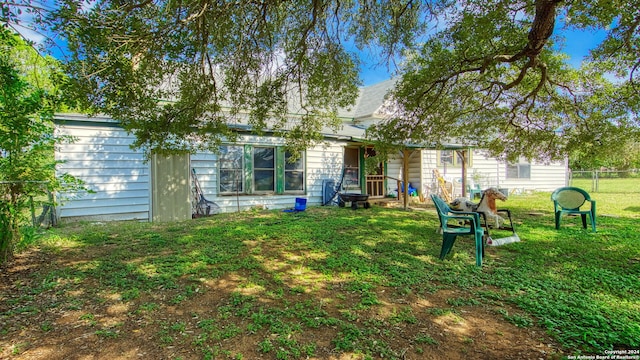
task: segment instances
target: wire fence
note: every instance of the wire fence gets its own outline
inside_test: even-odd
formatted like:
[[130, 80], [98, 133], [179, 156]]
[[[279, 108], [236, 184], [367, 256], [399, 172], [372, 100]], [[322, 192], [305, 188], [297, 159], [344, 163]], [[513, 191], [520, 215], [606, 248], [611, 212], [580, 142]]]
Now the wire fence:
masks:
[[55, 200], [53, 195], [48, 189], [48, 182], [42, 181], [22, 181], [18, 182], [12, 181], [0, 181], [0, 202], [6, 203], [10, 201], [10, 187], [17, 185], [29, 187], [29, 189], [24, 196], [27, 196], [27, 208], [23, 214], [31, 221], [32, 226], [37, 227], [48, 227], [57, 225], [57, 219], [55, 205]]
[[605, 170], [583, 171], [572, 171], [569, 182], [570, 186], [580, 187], [591, 192], [610, 193], [623, 193], [636, 194], [640, 193], [640, 169], [620, 171]]

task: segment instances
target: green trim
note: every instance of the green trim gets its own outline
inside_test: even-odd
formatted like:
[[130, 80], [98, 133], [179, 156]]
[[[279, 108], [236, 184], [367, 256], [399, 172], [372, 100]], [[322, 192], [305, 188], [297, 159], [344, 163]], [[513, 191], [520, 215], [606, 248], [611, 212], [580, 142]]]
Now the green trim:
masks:
[[245, 194], [249, 194], [253, 193], [253, 146], [248, 144], [244, 145], [244, 181], [245, 179], [244, 186], [245, 186], [244, 191]]
[[274, 148], [276, 149], [275, 154], [276, 188], [276, 194], [282, 194], [285, 192], [285, 188], [284, 184], [285, 180], [285, 151], [284, 147], [278, 146]]
[[[303, 151], [301, 155], [303, 158], [303, 168], [300, 170], [304, 172], [303, 181], [303, 191], [291, 190], [287, 191], [285, 188], [286, 176], [286, 147], [282, 146], [266, 146], [249, 144], [237, 145], [223, 144], [223, 146], [238, 146], [243, 148], [242, 161], [242, 171], [243, 177], [242, 182], [243, 190], [241, 193], [245, 195], [264, 194], [289, 195], [301, 195], [307, 193], [307, 170], [306, 151]], [[274, 183], [275, 189], [271, 191], [256, 193], [254, 187], [254, 173], [255, 167], [253, 159], [255, 147], [273, 148], [275, 157], [274, 166], [275, 176]], [[219, 194], [224, 195], [232, 195], [228, 192], [220, 192], [220, 186], [218, 185]], [[220, 176], [220, 170], [217, 175]]]
[[460, 149], [443, 149], [437, 150], [436, 157], [437, 167], [441, 168], [445, 166], [442, 162], [442, 151], [448, 151], [452, 153], [452, 159], [453, 163], [445, 165], [448, 167], [455, 168], [460, 168], [463, 166], [459, 160], [458, 151], [462, 151], [466, 150], [467, 156], [467, 167], [473, 167], [473, 157], [471, 148], [462, 148]]
[[383, 191], [385, 196], [387, 195], [386, 192], [386, 191], [388, 188], [388, 178], [387, 180], [388, 172], [388, 165], [387, 161], [384, 161], [383, 164], [383, 173], [384, 177], [383, 184], [384, 188]]

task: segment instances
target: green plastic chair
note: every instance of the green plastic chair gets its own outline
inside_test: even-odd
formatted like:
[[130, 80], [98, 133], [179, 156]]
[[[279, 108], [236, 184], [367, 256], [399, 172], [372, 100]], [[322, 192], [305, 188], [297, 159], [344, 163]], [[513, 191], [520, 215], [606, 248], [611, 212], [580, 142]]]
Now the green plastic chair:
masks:
[[[590, 198], [589, 194], [583, 189], [575, 187], [562, 187], [555, 190], [551, 195], [551, 199], [554, 203], [555, 223], [556, 230], [560, 228], [561, 218], [563, 214], [577, 214], [581, 215], [583, 228], [587, 229], [587, 223], [586, 218], [589, 214], [592, 230], [594, 232], [596, 232], [596, 201]], [[589, 209], [585, 209], [581, 210], [581, 207], [587, 202], [591, 203]]]
[[441, 261], [451, 250], [458, 235], [473, 235], [475, 240], [475, 245], [476, 265], [481, 267], [484, 254], [484, 248], [483, 239], [484, 231], [480, 225], [479, 214], [474, 212], [453, 211], [439, 196], [432, 194], [431, 197], [437, 211], [443, 236], [443, 242], [440, 255]]
[[475, 186], [473, 189], [471, 186], [467, 185], [467, 191], [469, 194], [471, 200], [474, 200], [476, 197], [481, 198], [482, 196], [482, 189], [481, 189], [479, 184], [475, 184]]

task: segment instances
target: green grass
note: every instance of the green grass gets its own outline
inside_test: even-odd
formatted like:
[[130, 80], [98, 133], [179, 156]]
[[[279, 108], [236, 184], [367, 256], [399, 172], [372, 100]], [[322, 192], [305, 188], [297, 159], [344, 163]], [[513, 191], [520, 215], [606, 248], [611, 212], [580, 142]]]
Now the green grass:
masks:
[[618, 194], [626, 193], [629, 194], [636, 194], [640, 191], [640, 187], [638, 184], [640, 181], [640, 176], [635, 175], [633, 176], [623, 178], [615, 177], [607, 177], [605, 173], [605, 176], [599, 176], [597, 180], [589, 178], [573, 178], [571, 182], [571, 186], [579, 187], [589, 192], [605, 194], [607, 193]]
[[[542, 327], [569, 353], [600, 353], [612, 349], [640, 349], [640, 240], [637, 234], [640, 217], [640, 194], [592, 193], [598, 204], [598, 233], [583, 231], [578, 218], [564, 219], [562, 229], [555, 231], [549, 192], [513, 197], [500, 205], [512, 210], [521, 242], [488, 249], [483, 268], [476, 268], [471, 241], [459, 240], [446, 260], [438, 260], [441, 238], [435, 231], [438, 225], [435, 212], [376, 207], [366, 210], [312, 207], [298, 214], [273, 211], [226, 214], [179, 223], [157, 224], [125, 222], [102, 225], [76, 224], [52, 230], [40, 245], [43, 252], [53, 254], [63, 266], [44, 266], [22, 285], [16, 284], [22, 295], [11, 299], [10, 309], [0, 313], [0, 323], [10, 324], [15, 317], [40, 316], [49, 308], [81, 310], [80, 322], [102, 339], [126, 337], [125, 324], [102, 325], [87, 304], [77, 299], [79, 293], [97, 303], [107, 303], [114, 298], [129, 305], [130, 316], [145, 319], [149, 329], [156, 329], [155, 339], [161, 347], [190, 346], [204, 358], [244, 356], [224, 345], [243, 336], [254, 336], [255, 351], [277, 359], [316, 357], [319, 345], [304, 335], [310, 332], [334, 332], [330, 346], [337, 351], [372, 357], [402, 358], [402, 350], [390, 345], [398, 338], [390, 328], [422, 329], [416, 308], [398, 306], [383, 314], [385, 299], [412, 296], [423, 300], [440, 290], [461, 292], [449, 298], [443, 308], [432, 308], [422, 313], [434, 317], [458, 312], [461, 307], [499, 307], [494, 315], [521, 328]], [[233, 280], [235, 286], [215, 294], [221, 298], [206, 311], [189, 307], [211, 294], [209, 284]], [[412, 333], [410, 338], [418, 354], [439, 343], [434, 334]], [[155, 317], [171, 307], [193, 312], [191, 318], [172, 321]], [[34, 303], [35, 297], [55, 293], [56, 304]], [[0, 332], [5, 338], [19, 330], [6, 325]], [[39, 324], [55, 330], [54, 321]], [[467, 336], [463, 344], [472, 345], [475, 340]]]

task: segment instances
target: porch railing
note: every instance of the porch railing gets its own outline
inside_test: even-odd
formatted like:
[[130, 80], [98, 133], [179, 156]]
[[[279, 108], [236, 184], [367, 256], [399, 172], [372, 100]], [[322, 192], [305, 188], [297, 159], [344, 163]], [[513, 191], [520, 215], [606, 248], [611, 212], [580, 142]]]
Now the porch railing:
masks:
[[384, 183], [385, 175], [367, 175], [365, 184], [366, 188], [366, 192], [370, 198], [381, 198], [385, 196], [385, 188]]

